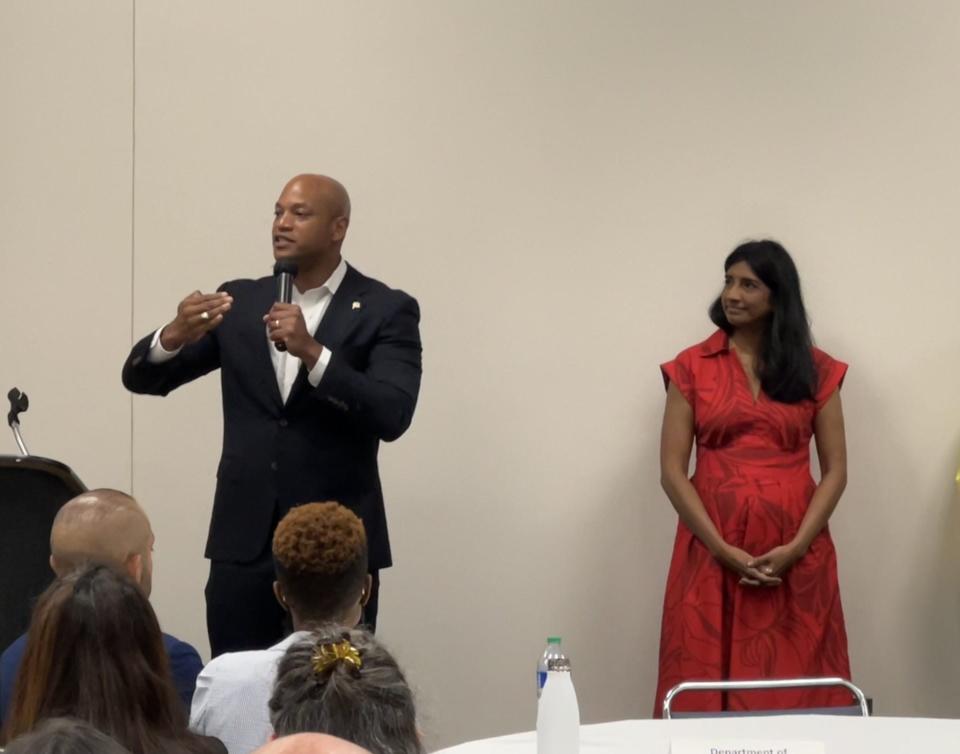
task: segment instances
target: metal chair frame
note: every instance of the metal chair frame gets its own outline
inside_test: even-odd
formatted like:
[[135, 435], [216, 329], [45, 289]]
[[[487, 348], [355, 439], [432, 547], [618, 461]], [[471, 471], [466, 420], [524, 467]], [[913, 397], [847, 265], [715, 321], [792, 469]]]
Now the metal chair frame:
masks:
[[862, 690], [851, 682], [839, 677], [826, 677], [822, 678], [805, 678], [762, 680], [712, 681], [686, 681], [676, 685], [668, 691], [663, 700], [663, 719], [671, 719], [671, 704], [679, 694], [689, 691], [719, 691], [724, 692], [746, 690], [764, 690], [794, 688], [805, 688], [831, 686], [841, 686], [847, 689], [857, 701], [862, 717], [869, 717], [869, 710], [867, 700]]

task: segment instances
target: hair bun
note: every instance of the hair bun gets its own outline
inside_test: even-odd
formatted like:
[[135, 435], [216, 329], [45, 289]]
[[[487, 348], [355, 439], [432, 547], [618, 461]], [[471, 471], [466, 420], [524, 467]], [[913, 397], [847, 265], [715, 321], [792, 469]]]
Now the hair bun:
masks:
[[322, 643], [317, 645], [312, 656], [312, 666], [316, 674], [322, 674], [340, 662], [344, 662], [359, 671], [362, 666], [362, 660], [359, 652], [347, 638], [335, 643]]

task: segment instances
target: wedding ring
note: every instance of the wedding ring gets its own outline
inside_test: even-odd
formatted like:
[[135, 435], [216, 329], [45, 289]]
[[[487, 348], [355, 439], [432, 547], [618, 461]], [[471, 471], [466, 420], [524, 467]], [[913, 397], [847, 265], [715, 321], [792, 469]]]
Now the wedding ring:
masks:
[[200, 315], [201, 320], [209, 320], [210, 316], [209, 311], [204, 310]]
[[275, 328], [279, 327], [280, 322], [279, 321], [278, 319], [275, 319], [273, 322]]

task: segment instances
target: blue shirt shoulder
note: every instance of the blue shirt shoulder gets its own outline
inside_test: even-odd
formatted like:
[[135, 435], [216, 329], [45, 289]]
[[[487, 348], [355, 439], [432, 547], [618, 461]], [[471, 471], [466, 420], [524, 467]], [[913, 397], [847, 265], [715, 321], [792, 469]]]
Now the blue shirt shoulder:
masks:
[[163, 640], [169, 659], [171, 672], [178, 695], [188, 714], [196, 684], [196, 680], [203, 666], [199, 653], [193, 646], [168, 634], [163, 634]]

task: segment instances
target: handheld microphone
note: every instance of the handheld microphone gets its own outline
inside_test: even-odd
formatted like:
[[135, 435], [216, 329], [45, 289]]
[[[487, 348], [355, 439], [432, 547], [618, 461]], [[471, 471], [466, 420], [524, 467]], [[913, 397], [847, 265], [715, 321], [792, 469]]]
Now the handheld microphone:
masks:
[[[292, 301], [292, 291], [293, 281], [297, 273], [298, 269], [297, 265], [293, 262], [279, 261], [274, 264], [274, 273], [276, 285], [276, 302], [288, 304]], [[284, 352], [287, 350], [285, 343], [279, 341], [274, 343], [275, 348], [279, 351]]]

